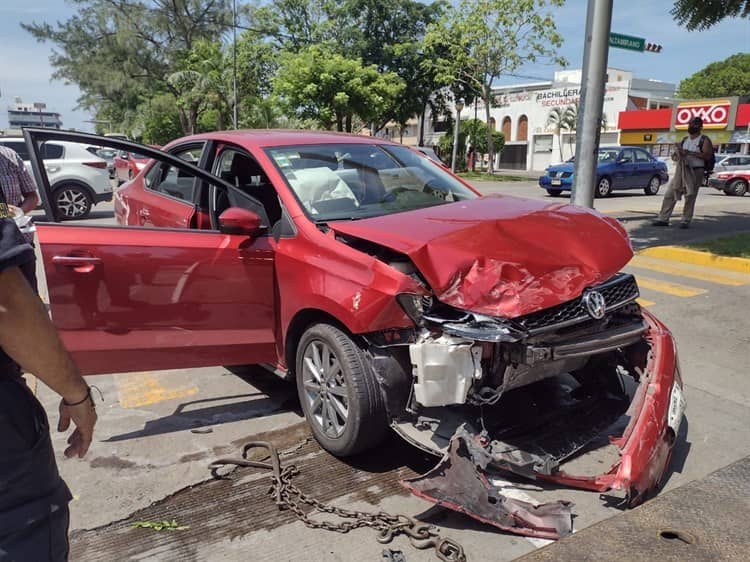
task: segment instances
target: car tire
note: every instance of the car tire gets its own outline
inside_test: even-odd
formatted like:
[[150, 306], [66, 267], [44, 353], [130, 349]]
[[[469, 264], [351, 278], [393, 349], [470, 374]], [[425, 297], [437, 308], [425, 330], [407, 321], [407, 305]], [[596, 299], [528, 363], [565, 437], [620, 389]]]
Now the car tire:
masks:
[[597, 184], [595, 188], [595, 196], [598, 198], [602, 198], [607, 197], [611, 194], [612, 190], [612, 185], [611, 180], [608, 176], [604, 176], [598, 179]]
[[648, 185], [644, 189], [644, 193], [647, 195], [657, 195], [659, 191], [661, 184], [661, 179], [658, 175], [654, 175], [649, 181]]
[[93, 201], [88, 189], [76, 183], [68, 183], [54, 187], [53, 194], [53, 201], [61, 217], [65, 220], [83, 219], [89, 215], [92, 207]]
[[557, 197], [561, 195], [562, 194], [562, 190], [554, 189], [547, 189], [547, 193], [551, 196], [553, 197]]
[[748, 183], [741, 179], [735, 179], [730, 183], [724, 191], [727, 195], [736, 196], [740, 197], [745, 195], [748, 190]]
[[329, 324], [313, 324], [303, 334], [298, 344], [295, 370], [298, 393], [302, 409], [316, 439], [324, 449], [336, 456], [349, 456], [373, 447], [381, 441], [387, 431], [387, 421], [384, 403], [379, 385], [362, 349], [342, 330]]

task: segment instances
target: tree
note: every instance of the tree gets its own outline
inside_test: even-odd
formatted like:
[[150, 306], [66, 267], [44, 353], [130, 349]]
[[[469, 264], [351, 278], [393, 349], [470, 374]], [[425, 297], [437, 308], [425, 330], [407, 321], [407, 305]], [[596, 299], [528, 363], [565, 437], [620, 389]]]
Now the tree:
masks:
[[705, 30], [725, 19], [733, 17], [750, 18], [750, 0], [675, 0], [671, 13], [679, 24], [684, 26], [689, 30]]
[[712, 63], [696, 73], [680, 82], [678, 89], [679, 97], [690, 99], [723, 97], [728, 96], [750, 96], [750, 53], [738, 53], [722, 61]]
[[[488, 132], [492, 132], [493, 144], [497, 155], [502, 152], [505, 142], [505, 135], [500, 131], [489, 131], [488, 125], [484, 121], [477, 119], [469, 119], [460, 123], [459, 140], [457, 151], [458, 166], [465, 169], [466, 163], [466, 156], [467, 146], [471, 145], [475, 154], [488, 154]], [[444, 136], [438, 141], [438, 148], [441, 154], [452, 154], [455, 121], [451, 125]]]
[[568, 108], [557, 107], [553, 107], [547, 117], [546, 125], [554, 127], [554, 133], [558, 140], [558, 144], [560, 155], [560, 160], [563, 161], [563, 149], [561, 137], [563, 131], [569, 131], [569, 132], [575, 128], [575, 122], [571, 122], [571, 113]]
[[[458, 6], [451, 6], [436, 24], [430, 25], [425, 40], [429, 54], [425, 63], [434, 65], [437, 70], [438, 79], [445, 83], [461, 82], [470, 90], [477, 91], [484, 102], [486, 122], [490, 121], [493, 82], [503, 74], [512, 72], [525, 63], [549, 60], [561, 65], [565, 65], [565, 60], [556, 56], [556, 50], [563, 42], [562, 36], [557, 32], [554, 20], [550, 13], [545, 11], [549, 6], [561, 6], [565, 0], [462, 0]], [[493, 149], [492, 138], [488, 131], [488, 145], [490, 156], [490, 174], [493, 166]]]
[[55, 71], [53, 77], [77, 85], [82, 94], [78, 101], [82, 108], [95, 110], [99, 116], [107, 114], [124, 122], [125, 114], [134, 112], [146, 100], [156, 95], [168, 92], [178, 95], [167, 82], [167, 77], [180, 70], [174, 65], [200, 40], [214, 40], [228, 29], [232, 18], [228, 0], [185, 0], [144, 2], [140, 0], [72, 0], [78, 9], [77, 13], [66, 21], [54, 24], [21, 24], [39, 41], [48, 41], [55, 47], [50, 59]]
[[325, 128], [330, 129], [335, 126], [338, 131], [352, 132], [354, 118], [359, 117], [364, 123], [378, 120], [404, 88], [404, 82], [392, 72], [379, 72], [374, 65], [364, 66], [360, 59], [349, 59], [322, 46], [315, 45], [296, 53], [284, 53], [281, 58], [281, 64], [274, 82], [274, 91], [287, 111], [302, 118], [314, 119]]

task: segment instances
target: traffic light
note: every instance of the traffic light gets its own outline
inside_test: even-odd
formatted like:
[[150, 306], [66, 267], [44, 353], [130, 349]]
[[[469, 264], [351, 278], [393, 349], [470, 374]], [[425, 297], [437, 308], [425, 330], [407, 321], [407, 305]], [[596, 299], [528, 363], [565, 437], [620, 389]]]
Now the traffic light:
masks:
[[650, 43], [647, 43], [645, 47], [645, 51], [649, 52], [660, 53], [662, 49], [662, 45], [649, 42]]

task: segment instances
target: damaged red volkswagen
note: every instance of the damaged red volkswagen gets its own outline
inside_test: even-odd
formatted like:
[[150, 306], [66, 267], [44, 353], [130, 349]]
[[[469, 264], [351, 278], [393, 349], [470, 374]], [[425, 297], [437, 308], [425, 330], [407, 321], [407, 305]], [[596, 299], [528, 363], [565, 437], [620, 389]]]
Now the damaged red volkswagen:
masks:
[[[484, 197], [463, 181], [407, 147], [369, 137], [302, 131], [240, 131], [207, 133], [176, 140], [161, 151], [82, 133], [27, 129], [27, 142], [36, 153], [44, 140], [59, 139], [143, 152], [153, 160], [132, 180], [116, 191], [115, 214], [120, 226], [38, 224], [53, 320], [84, 374], [221, 365], [261, 364], [296, 383], [302, 408], [318, 442], [334, 455], [347, 456], [376, 446], [390, 428], [416, 446], [437, 456], [461, 450], [477, 466], [596, 491], [620, 490], [632, 506], [657, 489], [668, 463], [685, 406], [675, 343], [666, 326], [636, 303], [639, 292], [634, 276], [621, 272], [633, 255], [627, 234], [618, 222], [591, 209], [499, 195]], [[545, 530], [530, 517], [497, 525], [537, 536], [559, 536], [565, 529]], [[426, 498], [450, 503], [450, 494], [436, 494], [415, 483], [409, 485]], [[47, 188], [44, 167], [34, 166], [38, 182]]]

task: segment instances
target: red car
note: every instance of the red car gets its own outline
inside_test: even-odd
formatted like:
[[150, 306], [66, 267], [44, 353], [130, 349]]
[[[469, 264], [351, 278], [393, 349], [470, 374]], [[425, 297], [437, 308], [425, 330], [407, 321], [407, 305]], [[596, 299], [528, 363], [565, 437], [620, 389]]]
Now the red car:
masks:
[[118, 185], [131, 180], [138, 175], [148, 162], [149, 157], [137, 152], [123, 150], [118, 152], [114, 158], [114, 167], [115, 175]]
[[747, 193], [750, 185], [750, 168], [743, 170], [737, 170], [717, 171], [709, 178], [708, 185], [723, 192], [728, 195], [741, 197]]
[[[619, 223], [588, 208], [503, 196], [482, 197], [467, 184], [407, 147], [368, 137], [301, 131], [234, 131], [202, 134], [176, 140], [160, 151], [145, 152], [152, 159], [143, 172], [116, 193], [117, 227], [41, 224], [38, 228], [54, 322], [84, 374], [258, 363], [296, 382], [303, 411], [321, 445], [335, 455], [350, 455], [377, 445], [389, 427], [420, 448], [441, 456], [458, 435], [469, 436], [471, 454], [479, 465], [591, 490], [621, 490], [633, 505], [660, 486], [682, 418], [684, 404], [675, 343], [667, 328], [635, 302], [639, 292], [634, 277], [620, 272], [633, 256], [628, 237]], [[60, 138], [104, 145], [107, 140], [77, 133], [27, 129], [30, 139]], [[527, 534], [550, 536], [532, 524]], [[602, 458], [612, 460], [601, 474]]]

